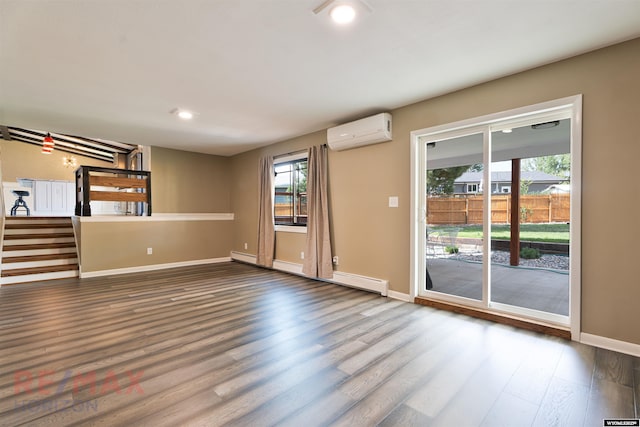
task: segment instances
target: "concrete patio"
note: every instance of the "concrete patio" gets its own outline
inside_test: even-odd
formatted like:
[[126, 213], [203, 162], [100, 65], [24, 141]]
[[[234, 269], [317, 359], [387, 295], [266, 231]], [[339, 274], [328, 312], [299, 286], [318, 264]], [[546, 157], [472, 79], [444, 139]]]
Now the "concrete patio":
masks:
[[[496, 264], [492, 264], [492, 301], [562, 315], [569, 315], [569, 276], [567, 271], [517, 267]], [[427, 257], [427, 268], [433, 284], [432, 291], [479, 300], [482, 298], [482, 263], [466, 261], [453, 257]]]

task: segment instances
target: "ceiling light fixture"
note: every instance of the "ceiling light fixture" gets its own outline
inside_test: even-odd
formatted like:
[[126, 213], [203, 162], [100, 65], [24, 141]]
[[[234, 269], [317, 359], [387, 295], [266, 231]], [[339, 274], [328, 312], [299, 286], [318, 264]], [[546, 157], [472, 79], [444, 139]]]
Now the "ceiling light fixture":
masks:
[[361, 12], [372, 12], [373, 10], [371, 6], [364, 0], [327, 0], [312, 11], [315, 14], [319, 14], [328, 8], [329, 12], [329, 15], [334, 23], [341, 25], [345, 25], [353, 22], [357, 15], [361, 14]]
[[77, 161], [75, 157], [71, 156], [69, 157], [64, 157], [62, 161], [63, 161], [63, 166], [67, 168], [75, 167], [77, 165]]
[[170, 110], [169, 113], [178, 116], [180, 119], [185, 120], [192, 120], [195, 115], [194, 113], [188, 110], [181, 109], [177, 108]]
[[192, 113], [189, 111], [183, 110], [178, 112], [178, 117], [185, 120], [189, 120], [193, 118], [193, 113]]
[[509, 134], [507, 133], [512, 133], [512, 129], [504, 129], [503, 128], [502, 133]]
[[340, 25], [344, 25], [350, 23], [354, 20], [356, 16], [356, 12], [352, 5], [346, 4], [343, 4], [333, 7], [329, 13], [331, 17], [334, 22]]
[[55, 143], [49, 132], [48, 132], [46, 136], [43, 139], [42, 145], [42, 149], [41, 153], [44, 154], [51, 154], [54, 148]]

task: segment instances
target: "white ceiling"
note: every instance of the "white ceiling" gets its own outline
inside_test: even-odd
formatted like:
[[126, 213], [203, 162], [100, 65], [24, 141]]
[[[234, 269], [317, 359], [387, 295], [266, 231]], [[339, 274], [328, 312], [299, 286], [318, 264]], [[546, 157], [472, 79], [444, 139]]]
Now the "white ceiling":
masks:
[[[326, 10], [317, 16], [312, 12], [323, 0], [0, 0], [0, 124], [143, 145], [154, 145], [221, 155], [231, 155], [504, 76], [640, 36], [640, 0], [366, 0], [373, 9], [348, 28], [331, 25]], [[177, 107], [195, 110], [196, 118], [186, 123], [168, 112]]]

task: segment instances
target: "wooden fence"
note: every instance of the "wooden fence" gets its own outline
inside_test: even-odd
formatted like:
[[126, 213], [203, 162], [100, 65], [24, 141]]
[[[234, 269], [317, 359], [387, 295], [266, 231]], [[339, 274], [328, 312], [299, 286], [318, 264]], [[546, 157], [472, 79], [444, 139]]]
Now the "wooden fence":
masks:
[[[483, 208], [483, 196], [452, 196], [448, 197], [427, 197], [427, 222], [434, 225], [445, 224], [482, 224]], [[548, 195], [520, 195], [520, 217], [522, 223], [537, 223], [570, 222], [570, 194], [550, 194]], [[491, 195], [491, 223], [509, 223], [511, 212], [511, 194], [505, 195]]]
[[295, 222], [306, 223], [307, 211], [307, 205], [306, 192], [297, 194], [295, 201], [295, 208], [290, 201], [293, 197], [293, 193], [276, 191], [275, 193], [276, 199], [279, 197], [289, 201], [287, 202], [274, 202], [274, 215], [276, 220], [276, 224], [282, 222]]

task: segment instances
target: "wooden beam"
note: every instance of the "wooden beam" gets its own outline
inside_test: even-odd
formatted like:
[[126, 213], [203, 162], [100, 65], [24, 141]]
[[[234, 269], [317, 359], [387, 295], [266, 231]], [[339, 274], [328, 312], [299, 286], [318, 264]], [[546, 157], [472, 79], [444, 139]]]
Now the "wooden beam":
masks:
[[520, 193], [521, 159], [512, 159], [512, 166], [511, 171], [512, 175], [511, 180], [511, 192], [510, 243], [510, 266], [519, 266], [520, 248]]
[[10, 141], [11, 140], [11, 136], [9, 130], [7, 126], [0, 125], [0, 133], [2, 137], [2, 139]]

